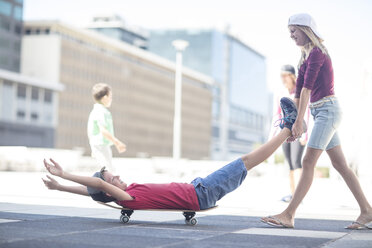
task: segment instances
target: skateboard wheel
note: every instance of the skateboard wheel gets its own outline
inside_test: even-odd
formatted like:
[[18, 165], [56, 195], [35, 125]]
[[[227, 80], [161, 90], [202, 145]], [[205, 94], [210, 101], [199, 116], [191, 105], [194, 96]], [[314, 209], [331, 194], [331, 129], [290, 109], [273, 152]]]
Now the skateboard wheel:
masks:
[[197, 219], [196, 218], [192, 218], [190, 221], [190, 224], [194, 226], [195, 225], [197, 224]]
[[120, 221], [124, 223], [128, 223], [130, 218], [129, 217], [125, 215], [121, 215], [120, 220]]
[[189, 225], [192, 225], [193, 226], [197, 224], [197, 219], [193, 218], [189, 219], [191, 220], [185, 220], [185, 223]]

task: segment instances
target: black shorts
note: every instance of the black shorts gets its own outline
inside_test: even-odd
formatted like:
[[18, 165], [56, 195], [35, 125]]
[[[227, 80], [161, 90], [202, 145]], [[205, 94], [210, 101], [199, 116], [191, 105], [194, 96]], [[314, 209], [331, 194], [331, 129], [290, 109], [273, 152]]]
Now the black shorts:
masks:
[[285, 157], [287, 162], [288, 162], [290, 169], [291, 170], [299, 169], [302, 168], [302, 157], [305, 147], [297, 140], [295, 141], [290, 143], [285, 142], [282, 146]]

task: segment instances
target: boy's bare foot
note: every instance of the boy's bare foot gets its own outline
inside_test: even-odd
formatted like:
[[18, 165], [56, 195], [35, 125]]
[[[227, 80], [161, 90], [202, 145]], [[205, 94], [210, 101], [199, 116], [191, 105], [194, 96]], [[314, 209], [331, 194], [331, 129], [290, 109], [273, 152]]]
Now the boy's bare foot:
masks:
[[278, 227], [289, 228], [294, 228], [294, 219], [289, 216], [285, 216], [284, 214], [277, 214], [279, 215], [270, 216], [261, 218], [261, 221], [269, 225]]

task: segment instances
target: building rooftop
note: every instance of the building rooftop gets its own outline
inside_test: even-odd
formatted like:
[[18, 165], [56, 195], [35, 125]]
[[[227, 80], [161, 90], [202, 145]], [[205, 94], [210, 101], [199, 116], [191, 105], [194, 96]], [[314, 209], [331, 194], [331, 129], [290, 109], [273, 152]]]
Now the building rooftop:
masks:
[[89, 29], [94, 28], [116, 28], [129, 31], [130, 32], [134, 33], [146, 39], [149, 37], [149, 32], [146, 30], [137, 26], [131, 25], [128, 24], [121, 16], [117, 15], [97, 15], [92, 18], [92, 22], [88, 24], [87, 28]]

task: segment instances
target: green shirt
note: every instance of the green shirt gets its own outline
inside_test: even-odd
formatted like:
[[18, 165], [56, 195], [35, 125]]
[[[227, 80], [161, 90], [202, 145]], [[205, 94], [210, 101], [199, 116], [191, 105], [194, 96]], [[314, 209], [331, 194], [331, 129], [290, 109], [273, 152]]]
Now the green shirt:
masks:
[[114, 144], [109, 140], [104, 137], [101, 132], [100, 129], [101, 126], [105, 128], [108, 132], [114, 135], [113, 124], [112, 116], [109, 110], [101, 104], [97, 103], [93, 106], [92, 112], [91, 110], [88, 120], [87, 131], [87, 132], [90, 144], [91, 145], [106, 145], [110, 146]]

